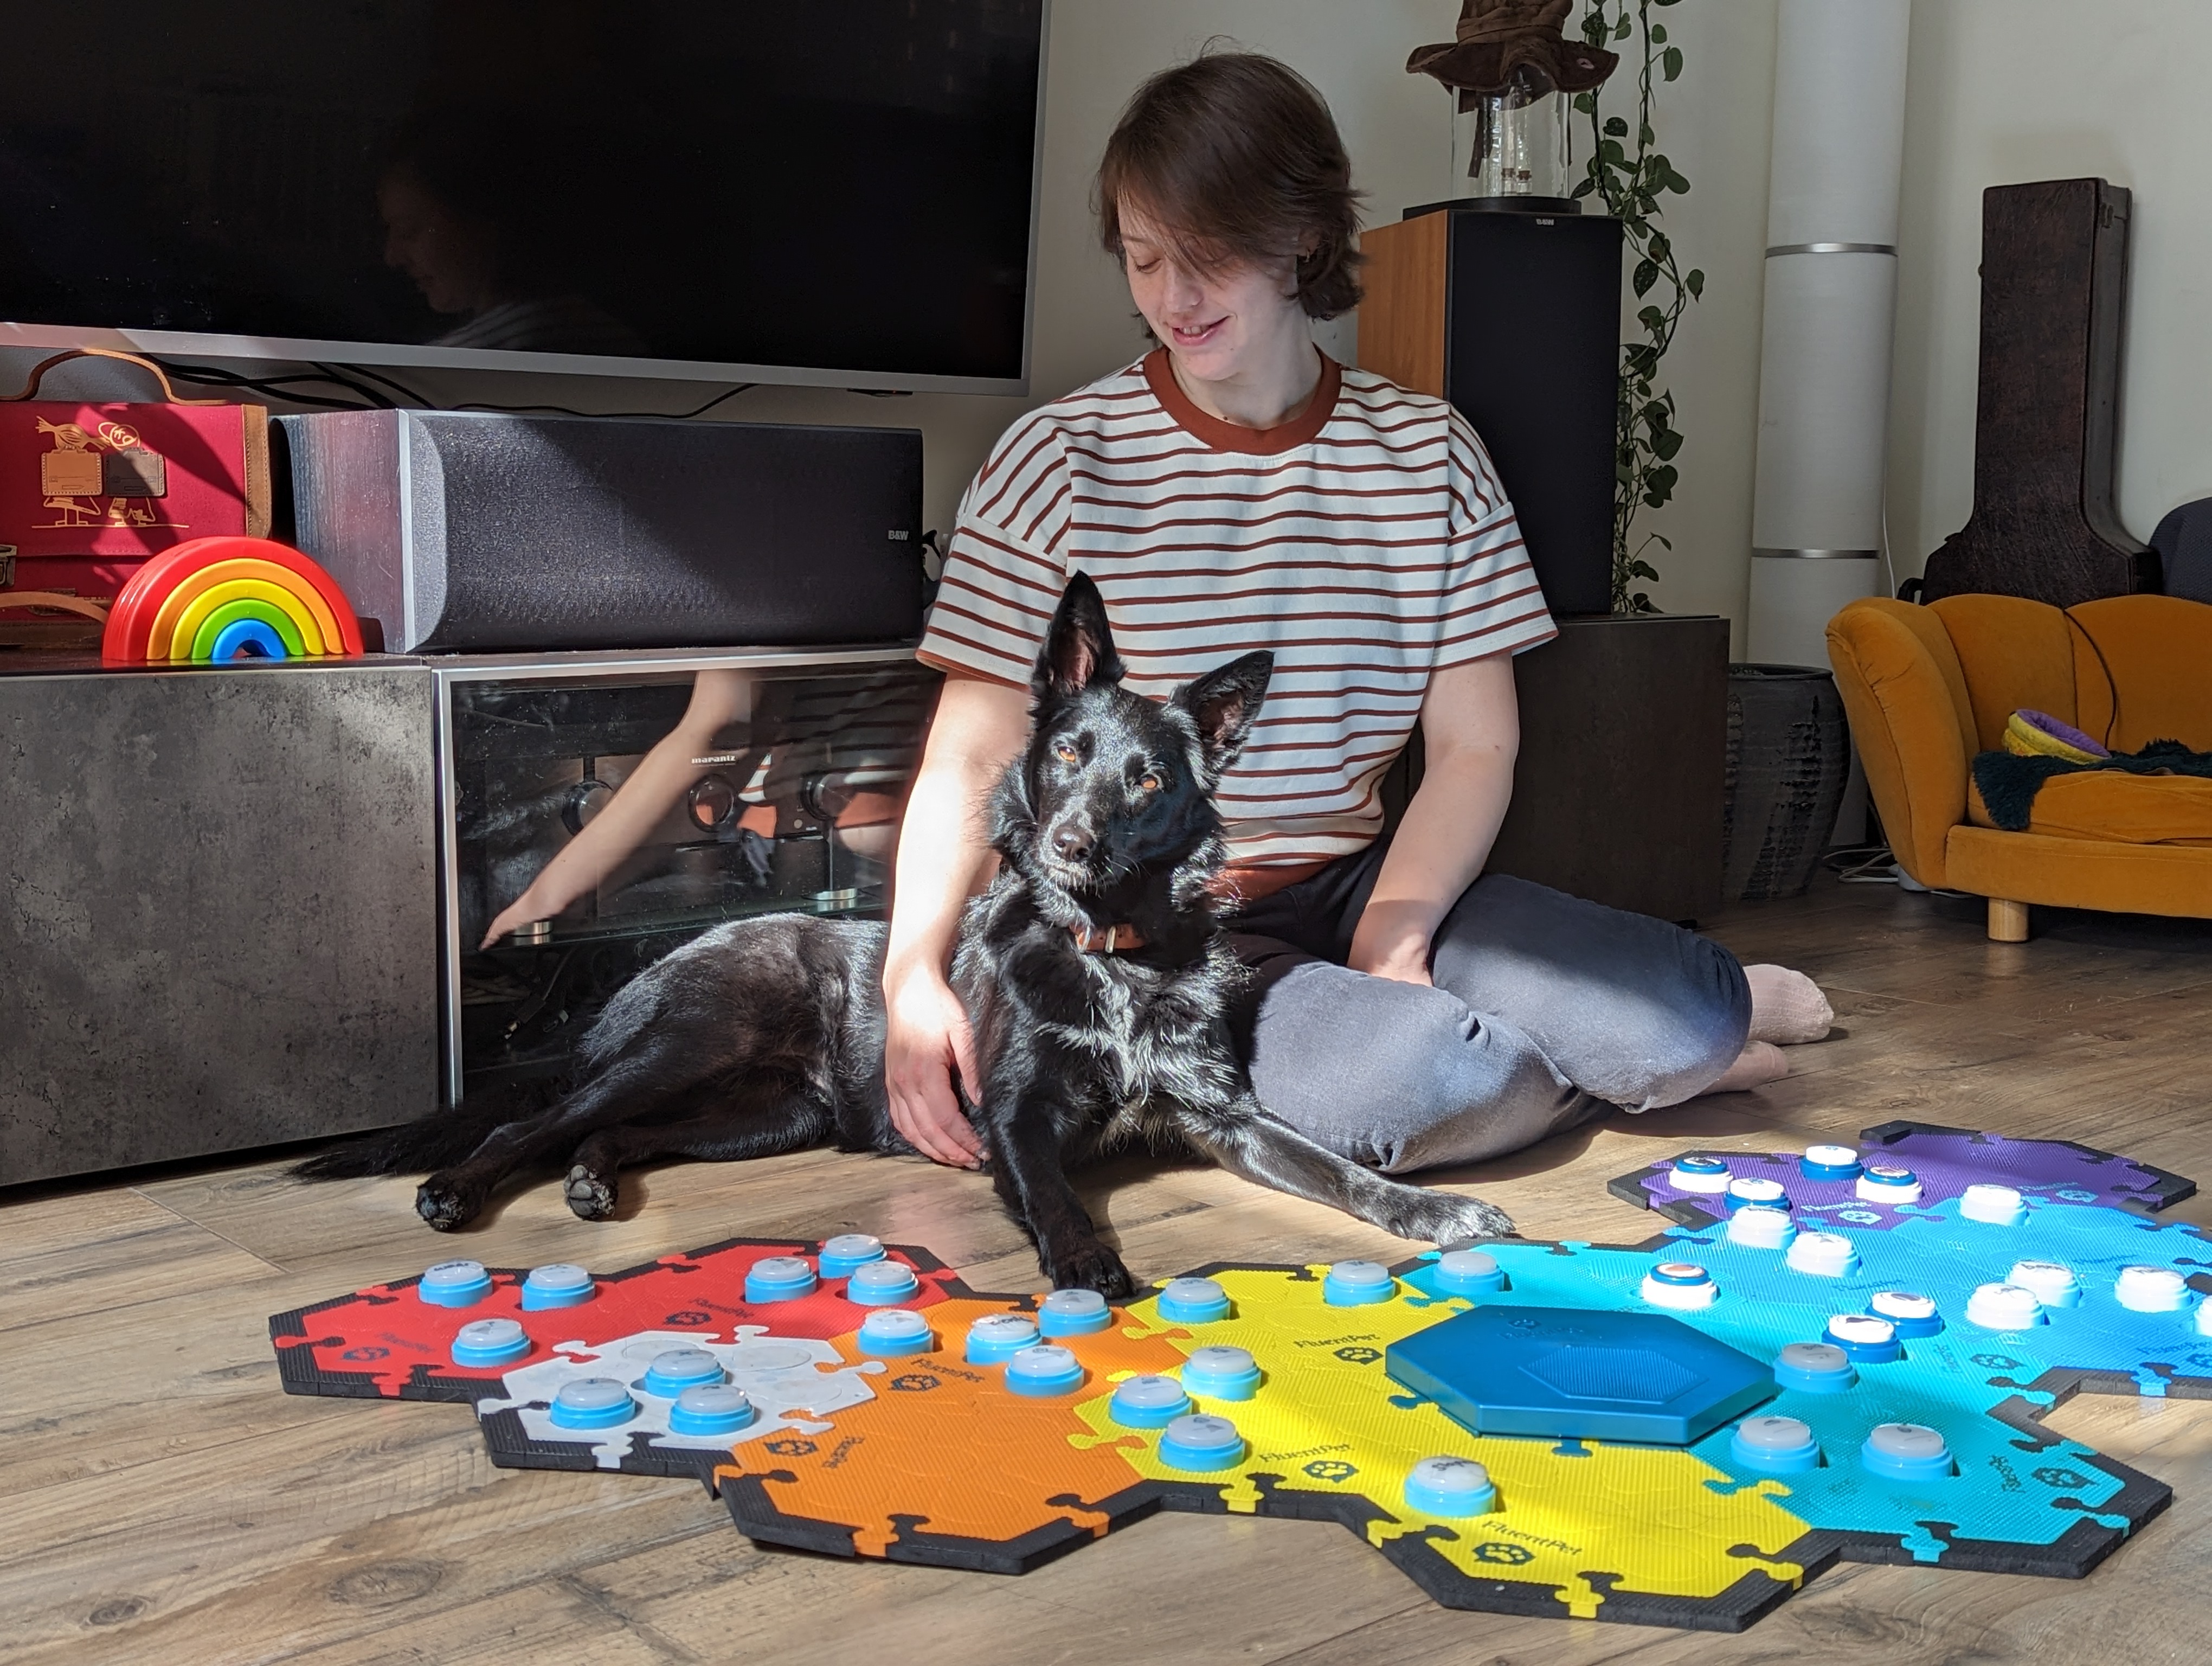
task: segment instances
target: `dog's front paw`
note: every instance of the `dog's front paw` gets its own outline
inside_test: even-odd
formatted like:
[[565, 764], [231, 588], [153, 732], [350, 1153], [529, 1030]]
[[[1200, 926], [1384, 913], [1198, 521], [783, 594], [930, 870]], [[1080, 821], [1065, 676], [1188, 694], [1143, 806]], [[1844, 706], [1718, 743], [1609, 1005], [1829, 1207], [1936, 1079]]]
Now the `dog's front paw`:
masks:
[[450, 1232], [468, 1224], [480, 1213], [485, 1199], [483, 1191], [439, 1175], [430, 1176], [418, 1189], [415, 1207], [422, 1219], [435, 1230]]
[[1041, 1256], [1041, 1264], [1056, 1289], [1093, 1289], [1111, 1300], [1126, 1298], [1136, 1293], [1137, 1284], [1116, 1253], [1103, 1243], [1094, 1241], [1059, 1254]]
[[1503, 1211], [1478, 1199], [1407, 1187], [1408, 1197], [1388, 1209], [1375, 1224], [1402, 1238], [1445, 1244], [1477, 1238], [1518, 1237], [1515, 1224]]
[[604, 1220], [614, 1216], [617, 1202], [617, 1186], [613, 1179], [602, 1177], [580, 1163], [572, 1168], [565, 1182], [564, 1195], [568, 1206], [576, 1216], [586, 1220]]

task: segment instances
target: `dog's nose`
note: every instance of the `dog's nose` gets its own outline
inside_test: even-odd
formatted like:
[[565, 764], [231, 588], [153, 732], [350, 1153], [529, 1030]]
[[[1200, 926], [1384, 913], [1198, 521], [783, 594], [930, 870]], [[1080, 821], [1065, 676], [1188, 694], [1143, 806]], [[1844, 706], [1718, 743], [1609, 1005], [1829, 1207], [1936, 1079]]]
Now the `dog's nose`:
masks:
[[1064, 824], [1051, 835], [1054, 851], [1064, 860], [1079, 860], [1087, 857], [1093, 847], [1095, 841], [1089, 830], [1073, 824]]

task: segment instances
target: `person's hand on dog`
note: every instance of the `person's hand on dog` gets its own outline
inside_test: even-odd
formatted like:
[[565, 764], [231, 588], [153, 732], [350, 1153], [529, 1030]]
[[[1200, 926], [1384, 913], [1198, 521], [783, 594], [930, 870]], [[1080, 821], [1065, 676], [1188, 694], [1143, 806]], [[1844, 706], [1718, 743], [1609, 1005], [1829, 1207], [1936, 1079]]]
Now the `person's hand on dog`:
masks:
[[932, 968], [916, 967], [887, 988], [885, 1079], [890, 1117], [901, 1136], [922, 1154], [947, 1165], [975, 1169], [983, 1167], [985, 1150], [980, 1137], [962, 1109], [951, 1079], [956, 1070], [972, 1091], [980, 1082], [970, 1025], [958, 999], [943, 976]]

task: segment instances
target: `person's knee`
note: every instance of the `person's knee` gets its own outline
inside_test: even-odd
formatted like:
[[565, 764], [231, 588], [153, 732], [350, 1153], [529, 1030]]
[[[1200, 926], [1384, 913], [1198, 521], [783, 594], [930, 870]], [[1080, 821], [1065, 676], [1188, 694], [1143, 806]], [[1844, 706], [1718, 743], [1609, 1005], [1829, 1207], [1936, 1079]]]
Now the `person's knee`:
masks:
[[1388, 1174], [1436, 1165], [1439, 1131], [1480, 1119], [1500, 1095], [1500, 1061], [1486, 1043], [1480, 1019], [1456, 1000], [1436, 992], [1443, 999], [1422, 1002], [1406, 1025], [1401, 1044], [1367, 1061], [1372, 1081], [1364, 1099], [1364, 1143], [1370, 1153], [1364, 1159]]
[[1645, 1061], [1645, 1080], [1638, 1102], [1626, 1102], [1630, 1110], [1656, 1109], [1680, 1103], [1704, 1091], [1737, 1060], [1749, 1039], [1752, 1006], [1749, 986], [1739, 961], [1726, 948], [1708, 939], [1693, 938], [1686, 948], [1680, 995], [1663, 1015], [1653, 1013], [1638, 1047]]
[[1387, 1025], [1362, 1026], [1342, 1049], [1350, 1071], [1328, 1118], [1328, 1145], [1358, 1162], [1393, 1174], [1478, 1161], [1521, 1148], [1555, 1130], [1585, 1100], [1528, 1038], [1509, 1026], [1485, 1019], [1444, 991], [1396, 984]]

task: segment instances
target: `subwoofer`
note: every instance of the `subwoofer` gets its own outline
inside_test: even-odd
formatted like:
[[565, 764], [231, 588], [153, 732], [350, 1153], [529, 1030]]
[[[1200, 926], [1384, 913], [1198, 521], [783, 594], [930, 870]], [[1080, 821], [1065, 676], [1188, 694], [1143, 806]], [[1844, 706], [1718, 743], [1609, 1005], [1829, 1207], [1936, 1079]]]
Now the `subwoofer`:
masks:
[[285, 416], [276, 424], [291, 492], [278, 506], [278, 530], [325, 564], [392, 653], [888, 642], [918, 637], [922, 625], [921, 437], [917, 430], [385, 410]]

